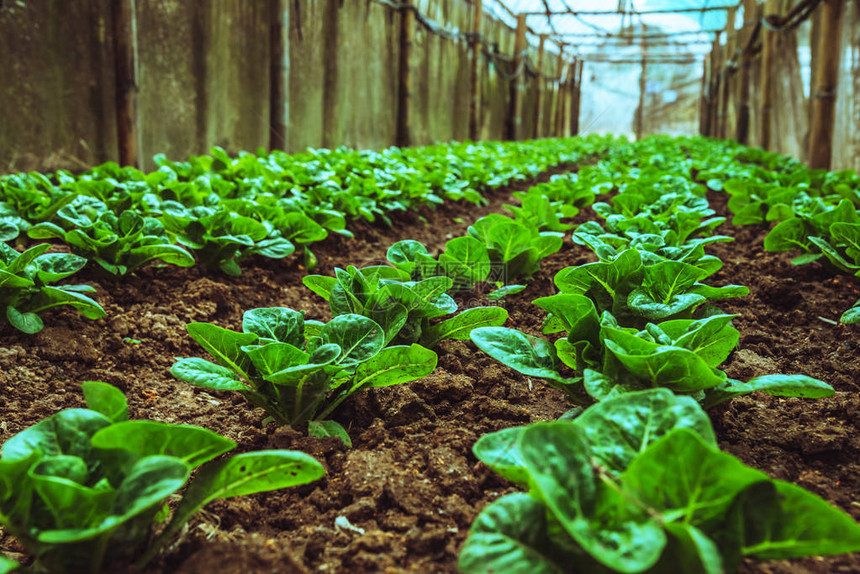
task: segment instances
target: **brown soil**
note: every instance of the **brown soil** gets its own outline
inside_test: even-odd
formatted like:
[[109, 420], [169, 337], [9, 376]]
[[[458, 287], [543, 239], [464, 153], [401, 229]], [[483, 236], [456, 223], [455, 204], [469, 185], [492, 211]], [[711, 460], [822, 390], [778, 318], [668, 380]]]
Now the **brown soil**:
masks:
[[[327, 476], [313, 485], [217, 502], [195, 517], [180, 540], [147, 572], [456, 572], [456, 556], [474, 517], [487, 504], [513, 488], [474, 459], [470, 447], [481, 434], [509, 426], [555, 418], [569, 408], [559, 393], [508, 370], [464, 342], [444, 342], [439, 349], [439, 367], [431, 376], [411, 384], [375, 390], [348, 402], [334, 417], [348, 428], [355, 447], [347, 450], [338, 439], [312, 439], [293, 429], [262, 425], [265, 414], [231, 393], [204, 392], [172, 378], [168, 371], [176, 356], [201, 356], [205, 353], [184, 333], [187, 321], [206, 321], [237, 329], [244, 310], [262, 306], [289, 306], [317, 319], [328, 315], [324, 303], [300, 284], [305, 271], [294, 262], [250, 261], [241, 277], [233, 278], [199, 269], [150, 269], [114, 284], [85, 274], [109, 317], [91, 322], [64, 310], [49, 314], [46, 329], [33, 337], [0, 330], [0, 388], [3, 394], [0, 442], [62, 408], [83, 406], [78, 384], [88, 379], [110, 382], [126, 392], [133, 417], [202, 425], [236, 440], [239, 451], [273, 448], [303, 449], [326, 465]], [[711, 413], [723, 448], [771, 475], [800, 484], [860, 518], [857, 504], [860, 401], [855, 395], [860, 379], [859, 329], [834, 326], [817, 318], [834, 319], [860, 295], [857, 285], [827, 276], [817, 266], [791, 268], [787, 255], [762, 252], [763, 229], [726, 227], [723, 231], [739, 240], [711, 249], [727, 263], [717, 280], [748, 285], [753, 293], [741, 302], [723, 302], [722, 308], [737, 314], [742, 344], [729, 361], [728, 373], [740, 378], [775, 372], [802, 372], [829, 382], [840, 392], [831, 399], [808, 401], [757, 396], [737, 399]], [[400, 217], [392, 229], [358, 225], [355, 240], [330, 239], [317, 248], [321, 273], [329, 274], [333, 266], [364, 265], [381, 260], [388, 245], [402, 238], [418, 239], [435, 251], [482, 214], [501, 210], [512, 189], [491, 193], [489, 206], [454, 205]], [[537, 333], [542, 318], [528, 301], [553, 292], [552, 277], [559, 268], [592, 260], [589, 252], [567, 241], [562, 252], [550, 257], [524, 293], [507, 298], [511, 326]], [[744, 572], [860, 572], [860, 555], [745, 566]], [[15, 555], [22, 549], [0, 530], [0, 550]], [[725, 203], [716, 195], [712, 200], [719, 210]]]

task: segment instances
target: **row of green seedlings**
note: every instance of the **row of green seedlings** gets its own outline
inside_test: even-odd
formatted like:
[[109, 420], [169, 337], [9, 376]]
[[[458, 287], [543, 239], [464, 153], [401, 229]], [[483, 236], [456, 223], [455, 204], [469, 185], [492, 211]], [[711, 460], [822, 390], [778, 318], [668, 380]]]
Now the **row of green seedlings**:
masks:
[[[745, 295], [748, 289], [738, 286], [715, 287], [702, 282], [722, 266], [720, 259], [704, 254], [704, 245], [731, 238], [706, 234], [723, 222], [708, 207], [701, 190], [687, 178], [672, 176], [670, 168], [625, 167], [629, 157], [602, 170], [612, 178], [635, 169], [635, 178], [622, 177], [624, 190], [608, 203], [596, 203], [593, 210], [605, 218], [605, 228], [594, 221], [581, 225], [574, 234], [574, 242], [592, 248], [600, 261], [559, 271], [554, 280], [561, 293], [534, 301], [546, 313], [545, 334], [564, 333], [554, 343], [510, 328], [488, 327], [472, 330], [471, 337], [478, 347], [507, 366], [564, 391], [576, 408], [557, 421], [513, 428], [483, 436], [472, 449], [479, 460], [527, 492], [505, 495], [479, 513], [459, 556], [461, 572], [567, 572], [574, 563], [578, 572], [720, 573], [736, 571], [744, 557], [766, 560], [860, 551], [860, 527], [851, 517], [798, 486], [775, 480], [720, 451], [705, 408], [755, 390], [788, 397], [826, 397], [835, 393], [827, 383], [802, 375], [767, 375], [743, 382], [730, 379], [718, 367], [738, 344], [738, 332], [731, 324], [732, 317], [709, 305], [710, 301]], [[643, 150], [632, 145], [630, 153], [642, 158]]]
[[[485, 201], [478, 191], [533, 176], [550, 165], [573, 160], [607, 146], [605, 139], [594, 138], [575, 142], [551, 140], [527, 143], [437, 146], [412, 150], [393, 160], [394, 150], [373, 154], [342, 149], [326, 154], [318, 150], [312, 172], [299, 179], [297, 157], [278, 152], [270, 157], [242, 154], [232, 159], [219, 149], [181, 165], [161, 159], [159, 171], [148, 174], [107, 163], [79, 176], [57, 171], [52, 180], [41, 174], [20, 174], [0, 179], [0, 240], [11, 241], [23, 232], [36, 239], [57, 239], [70, 247], [70, 254], [46, 254], [48, 244], [31, 246], [23, 254], [3, 243], [0, 249], [0, 318], [22, 332], [35, 333], [44, 328], [39, 314], [52, 306], [71, 305], [93, 320], [104, 316], [104, 310], [84, 293], [94, 290], [83, 285], [52, 286], [54, 282], [74, 274], [90, 262], [103, 274], [117, 278], [151, 264], [190, 266], [197, 262], [236, 276], [241, 272], [238, 262], [253, 255], [279, 259], [292, 255], [297, 245], [305, 250], [305, 267], [312, 268], [316, 261], [307, 246], [326, 238], [331, 231], [351, 238], [346, 219], [373, 219], [384, 214], [449, 200]], [[469, 167], [473, 163], [484, 164], [498, 151], [510, 164], [493, 178]], [[418, 182], [423, 196], [400, 180], [408, 175]], [[374, 204], [360, 209], [344, 204], [361, 198]], [[435, 182], [429, 174], [447, 173], [445, 182]], [[415, 176], [416, 165], [423, 171]]]
[[[500, 221], [493, 218], [476, 224], [469, 237], [452, 240], [439, 260], [431, 258], [424, 247], [408, 241], [393, 245], [387, 254], [393, 266], [338, 270], [335, 277], [307, 276], [306, 284], [329, 301], [334, 319], [326, 323], [305, 320], [301, 313], [285, 308], [251, 309], [244, 314], [241, 333], [202, 323], [188, 324], [188, 331], [213, 358], [215, 363], [196, 358], [180, 359], [171, 370], [177, 377], [208, 389], [239, 391], [253, 405], [263, 407], [277, 424], [307, 425], [314, 436], [337, 436], [350, 446], [351, 440], [341, 424], [326, 419], [343, 400], [360, 390], [412, 381], [433, 372], [438, 358], [430, 348], [445, 338], [467, 339], [472, 327], [503, 324], [508, 314], [499, 307], [477, 307], [457, 313], [457, 304], [449, 294], [492, 277], [473, 271], [473, 261], [480, 260], [485, 270], [504, 268], [504, 258], [521, 270], [534, 269], [548, 250], [527, 219]], [[325, 469], [309, 455], [288, 451], [259, 451], [214, 460], [237, 444], [200, 427], [128, 419], [127, 401], [119, 390], [105, 383], [89, 382], [82, 385], [87, 408], [63, 410], [7, 440], [0, 452], [0, 522], [34, 558], [33, 568], [53, 573], [100, 572], [119, 562], [143, 568], [203, 506], [214, 500], [306, 484], [322, 477]], [[501, 237], [529, 230], [517, 253]], [[20, 564], [0, 557], [0, 572], [13, 572]], [[165, 503], [183, 493], [172, 514]], [[566, 183], [558, 178], [544, 187], [567, 188]], [[454, 316], [431, 325], [431, 318]], [[561, 238], [554, 235], [554, 249], [560, 248]]]
[[[852, 171], [831, 172], [812, 170], [798, 162], [787, 160], [778, 162], [779, 171], [762, 168], [758, 163], [749, 163], [746, 153], [733, 147], [723, 151], [722, 156], [708, 145], [700, 145], [699, 156], [717, 164], [699, 175], [716, 191], [724, 191], [730, 195], [728, 206], [734, 215], [732, 223], [736, 225], [768, 225], [776, 223], [764, 239], [764, 249], [773, 252], [800, 252], [790, 261], [794, 266], [817, 262], [830, 272], [855, 278], [860, 277], [860, 175]], [[843, 313], [839, 321], [846, 324], [860, 323], [860, 299], [852, 307]], [[762, 162], [767, 158], [755, 158]]]
[[[390, 213], [457, 200], [483, 203], [482, 191], [534, 176], [554, 164], [576, 160], [603, 147], [605, 137], [576, 141], [550, 140], [522, 143], [435, 146], [404, 151], [360, 152], [346, 148], [317, 151], [310, 162], [306, 154], [289, 155], [279, 151], [267, 155], [241, 154], [233, 159], [219, 148], [213, 148], [211, 156], [192, 157], [188, 162], [171, 162], [158, 156], [159, 170], [148, 174], [108, 162], [76, 177], [62, 170], [50, 177], [36, 173], [0, 177], [0, 240], [11, 241], [24, 234], [34, 239], [55, 239], [65, 242], [74, 253], [88, 258], [105, 276], [118, 277], [152, 263], [192, 266], [196, 262], [232, 275], [241, 274], [240, 261], [254, 255], [278, 259], [291, 255], [298, 248], [304, 252], [305, 267], [313, 268], [316, 259], [308, 247], [334, 233], [351, 238], [347, 223], [356, 220], [391, 222]], [[479, 170], [472, 164], [483, 165], [493, 161], [494, 170]], [[504, 158], [506, 170], [496, 164]]]
[[[327, 301], [333, 319], [326, 323], [305, 319], [301, 313], [287, 308], [258, 308], [245, 312], [241, 332], [206, 323], [190, 323], [187, 332], [212, 356], [214, 362], [198, 358], [180, 359], [170, 371], [178, 378], [207, 389], [240, 392], [252, 405], [262, 407], [277, 424], [307, 425], [312, 436], [338, 436], [349, 446], [352, 442], [342, 424], [328, 418], [343, 401], [358, 391], [409, 382], [430, 374], [436, 367], [437, 355], [432, 349], [445, 339], [467, 340], [474, 328], [503, 325], [509, 314], [497, 304], [460, 309], [455, 297], [479, 285], [495, 287], [489, 299], [498, 299], [525, 287], [504, 282], [530, 276], [537, 270], [542, 259], [562, 248], [561, 231], [542, 230], [535, 220], [555, 211], [535, 208], [562, 202], [544, 197], [536, 204], [528, 200], [509, 217], [493, 214], [477, 220], [465, 236], [450, 239], [436, 258], [423, 245], [413, 240], [398, 241], [387, 250], [387, 264], [335, 269], [334, 276], [308, 275], [303, 280], [306, 287]], [[557, 177], [537, 189], [556, 189], [559, 196], [572, 187], [569, 178]]]

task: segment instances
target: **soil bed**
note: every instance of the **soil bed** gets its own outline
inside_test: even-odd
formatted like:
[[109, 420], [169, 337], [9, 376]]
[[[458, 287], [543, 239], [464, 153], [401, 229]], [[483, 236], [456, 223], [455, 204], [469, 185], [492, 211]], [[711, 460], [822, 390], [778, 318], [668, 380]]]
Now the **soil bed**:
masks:
[[[300, 449], [316, 457], [328, 468], [326, 477], [310, 486], [213, 503], [193, 520], [177, 547], [146, 572], [455, 572], [457, 553], [475, 516], [487, 504], [513, 488], [473, 458], [470, 447], [481, 434], [506, 427], [556, 418], [570, 407], [560, 393], [505, 368], [465, 342], [443, 342], [439, 348], [439, 367], [431, 376], [411, 384], [375, 390], [348, 401], [333, 417], [349, 427], [354, 447], [347, 450], [338, 439], [313, 439], [289, 428], [263, 427], [264, 412], [249, 408], [238, 395], [204, 391], [173, 379], [168, 371], [176, 356], [201, 356], [205, 353], [185, 334], [185, 323], [204, 320], [237, 330], [244, 310], [266, 306], [286, 306], [306, 312], [308, 318], [326, 318], [328, 306], [300, 283], [305, 271], [295, 262], [260, 260], [247, 263], [242, 277], [234, 278], [196, 268], [149, 269], [115, 284], [85, 273], [82, 280], [99, 288], [96, 295], [109, 317], [91, 322], [65, 310], [49, 314], [45, 330], [34, 337], [0, 330], [1, 441], [58, 410], [83, 405], [79, 385], [84, 380], [103, 380], [126, 392], [133, 417], [202, 425], [239, 442], [238, 451], [272, 448]], [[738, 379], [776, 372], [801, 372], [827, 381], [839, 391], [835, 398], [811, 401], [773, 398], [762, 394], [737, 399], [711, 412], [722, 448], [775, 477], [800, 484], [859, 518], [860, 404], [856, 391], [860, 380], [859, 330], [819, 320], [834, 319], [860, 296], [860, 288], [845, 278], [832, 279], [819, 266], [791, 267], [788, 254], [766, 254], [761, 245], [766, 229], [725, 227], [718, 231], [738, 238], [734, 243], [718, 244], [709, 249], [726, 263], [715, 282], [747, 284], [752, 294], [744, 300], [721, 302], [720, 308], [739, 315], [740, 347], [729, 360], [728, 373]], [[388, 245], [400, 239], [417, 239], [434, 252], [483, 214], [501, 211], [514, 189], [527, 189], [533, 181], [488, 194], [489, 206], [455, 205], [399, 216], [391, 229], [359, 224], [354, 240], [333, 238], [317, 246], [321, 274], [330, 274], [334, 266], [367, 265], [382, 261]], [[559, 269], [593, 260], [591, 253], [566, 239], [563, 250], [547, 260], [526, 291], [506, 300], [511, 326], [538, 334], [542, 318], [530, 300], [553, 292], [552, 277]], [[860, 555], [744, 566], [744, 572], [860, 572]], [[10, 536], [1, 536], [0, 549], [8, 554], [22, 551]], [[710, 198], [715, 209], [724, 212], [725, 200], [715, 193]], [[577, 220], [594, 217], [589, 208]]]

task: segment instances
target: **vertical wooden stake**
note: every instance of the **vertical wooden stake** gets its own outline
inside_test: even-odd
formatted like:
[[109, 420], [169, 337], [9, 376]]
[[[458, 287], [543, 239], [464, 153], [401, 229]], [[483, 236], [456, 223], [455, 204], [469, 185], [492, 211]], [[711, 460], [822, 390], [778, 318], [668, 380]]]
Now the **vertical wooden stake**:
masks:
[[576, 103], [576, 78], [579, 61], [578, 58], [574, 58], [569, 67], [569, 74], [570, 78], [568, 84], [569, 95], [568, 93], [569, 107], [567, 120], [565, 123], [565, 127], [570, 131], [567, 135], [571, 137], [575, 136], [574, 115]]
[[411, 0], [406, 0], [402, 3], [406, 5], [401, 11], [401, 28], [400, 45], [398, 97], [397, 132], [396, 138], [398, 147], [407, 147], [411, 145], [411, 76], [411, 58], [415, 29], [415, 14], [412, 8]]
[[642, 139], [644, 134], [644, 113], [646, 85], [647, 63], [644, 50], [642, 54], [640, 78], [639, 81], [639, 100], [636, 112], [635, 127], [636, 140], [638, 141]]
[[725, 139], [729, 137], [730, 129], [728, 119], [729, 102], [731, 95], [731, 74], [726, 66], [733, 56], [736, 44], [735, 23], [737, 10], [735, 6], [727, 10], [726, 37], [726, 43], [724, 47], [723, 66], [722, 74], [723, 78], [721, 88], [719, 116], [719, 130], [718, 137]]
[[[766, 150], [771, 148], [771, 123], [773, 100], [774, 84], [773, 80], [775, 72], [774, 67], [774, 54], [776, 42], [776, 32], [763, 27], [762, 30], [763, 38], [761, 62], [761, 107], [759, 131], [760, 137], [760, 146]], [[766, 0], [764, 16], [779, 15], [779, 0]]]
[[518, 14], [513, 59], [514, 76], [511, 82], [510, 91], [510, 104], [508, 116], [507, 139], [516, 140], [522, 138], [522, 91], [524, 82], [525, 70], [524, 53], [526, 46], [526, 14]]
[[708, 123], [708, 100], [709, 78], [709, 68], [710, 54], [708, 54], [703, 61], [701, 88], [699, 118], [699, 134], [702, 136], [707, 137], [709, 128]]
[[580, 116], [581, 104], [581, 96], [582, 80], [584, 64], [584, 60], [579, 59], [577, 63], [575, 70], [574, 92], [573, 105], [571, 120], [571, 136], [575, 136], [579, 135]]
[[482, 0], [473, 0], [472, 29], [472, 36], [470, 44], [471, 65], [470, 76], [470, 96], [469, 119], [469, 138], [473, 141], [479, 140], [479, 130], [480, 123], [479, 119], [481, 94], [482, 93], [480, 68], [481, 46], [480, 37], [482, 26], [483, 15], [482, 6]]
[[561, 120], [564, 84], [564, 45], [560, 45], [557, 57], [556, 72], [558, 79], [556, 93], [556, 106], [553, 121], [552, 133], [553, 137], [562, 137]]
[[537, 86], [535, 102], [535, 118], [532, 138], [540, 138], [542, 134], [543, 114], [543, 95], [545, 80], [543, 74], [543, 63], [545, 51], [545, 45], [546, 35], [540, 34], [539, 41], [537, 67]]
[[[741, 55], [740, 62], [740, 80], [738, 114], [736, 124], [736, 137], [738, 142], [744, 145], [748, 145], [749, 139], [750, 105], [750, 83], [752, 60], [752, 54], [746, 52]], [[744, 0], [744, 22], [740, 37], [740, 49], [746, 49], [756, 24], [757, 6], [756, 0]]]
[[270, 0], [270, 136], [269, 149], [287, 149], [287, 136], [289, 115], [289, 7], [286, 0]]
[[711, 54], [710, 74], [709, 107], [709, 137], [718, 137], [718, 94], [720, 93], [721, 71], [722, 66], [721, 57], [720, 34], [718, 31], [713, 44]]
[[135, 0], [112, 0], [112, 23], [115, 53], [116, 91], [116, 112], [119, 159], [120, 165], [139, 167], [139, 133], [137, 107], [137, 62], [136, 11]]
[[832, 157], [836, 93], [838, 86], [838, 77], [841, 46], [842, 22], [844, 0], [824, 0], [820, 6], [821, 14], [815, 91], [812, 95], [812, 122], [809, 141], [809, 157], [810, 167], [814, 169], [830, 169]]

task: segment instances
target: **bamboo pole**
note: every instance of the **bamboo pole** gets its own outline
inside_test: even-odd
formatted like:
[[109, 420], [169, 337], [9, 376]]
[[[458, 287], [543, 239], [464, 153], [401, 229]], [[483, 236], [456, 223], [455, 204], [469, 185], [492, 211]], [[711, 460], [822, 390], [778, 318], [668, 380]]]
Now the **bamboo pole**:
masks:
[[525, 72], [524, 53], [526, 46], [526, 18], [525, 14], [519, 14], [517, 18], [513, 59], [513, 76], [510, 87], [510, 96], [507, 131], [508, 140], [516, 140], [522, 138], [522, 96]]
[[810, 166], [814, 169], [830, 169], [832, 158], [836, 92], [838, 87], [838, 77], [842, 29], [842, 17], [844, 13], [844, 0], [824, 0], [821, 5], [818, 57], [815, 90], [812, 96], [812, 122], [809, 141], [809, 156]]
[[285, 0], [270, 0], [270, 123], [271, 127], [269, 149], [286, 149], [288, 140], [287, 134], [289, 113], [289, 6]]
[[710, 59], [709, 54], [703, 61], [700, 102], [699, 119], [699, 135], [707, 137], [708, 135], [708, 92], [707, 92], [709, 85], [709, 61]]
[[411, 92], [412, 86], [411, 59], [415, 30], [415, 15], [411, 7], [412, 0], [404, 0], [405, 8], [401, 10], [401, 24], [399, 70], [397, 129], [397, 145], [401, 147], [407, 147], [411, 145]]
[[642, 139], [644, 134], [644, 119], [645, 95], [646, 89], [647, 63], [644, 51], [643, 51], [641, 63], [641, 69], [639, 81], [639, 95], [638, 106], [636, 112], [635, 128], [636, 140], [638, 141]]
[[112, 23], [115, 53], [116, 95], [116, 114], [119, 160], [120, 165], [139, 167], [139, 135], [137, 99], [138, 94], [137, 75], [137, 48], [136, 11], [135, 0], [112, 0]]
[[718, 136], [724, 139], [729, 137], [728, 113], [731, 94], [731, 75], [725, 65], [732, 57], [734, 53], [736, 41], [735, 26], [736, 15], [737, 11], [736, 6], [728, 9], [727, 13], [726, 34], [726, 43], [724, 47], [723, 58], [723, 65], [719, 117], [719, 129]]
[[545, 80], [543, 76], [543, 63], [545, 52], [545, 47], [546, 35], [542, 34], [539, 37], [539, 41], [537, 67], [537, 86], [535, 102], [535, 118], [533, 132], [533, 138], [540, 138], [542, 134], [543, 114], [543, 96]]
[[709, 100], [709, 106], [708, 110], [709, 114], [709, 137], [718, 137], [718, 97], [722, 77], [721, 70], [722, 66], [721, 57], [720, 34], [718, 33], [715, 38], [712, 49], [711, 56]]
[[[761, 109], [759, 129], [761, 147], [766, 150], [771, 148], [771, 119], [772, 115], [774, 84], [773, 80], [775, 72], [774, 67], [774, 54], [776, 42], [776, 32], [763, 26], [762, 30], [763, 38], [761, 65]], [[779, 0], [767, 0], [765, 6], [764, 17], [779, 15]]]
[[[736, 125], [736, 138], [739, 143], [747, 145], [749, 141], [750, 103], [750, 84], [752, 60], [752, 52], [744, 52], [740, 59], [740, 80], [738, 113]], [[756, 0], [744, 0], [743, 8], [744, 22], [740, 37], [740, 45], [742, 49], [746, 48], [751, 37], [756, 24], [757, 6]]]
[[558, 77], [556, 97], [556, 106], [553, 121], [552, 133], [554, 137], [562, 137], [561, 120], [564, 85], [564, 45], [560, 45], [557, 57], [556, 72]]
[[481, 46], [480, 37], [482, 26], [483, 15], [482, 6], [482, 0], [473, 0], [472, 29], [472, 36], [470, 44], [471, 65], [470, 76], [470, 97], [469, 120], [469, 136], [472, 141], [477, 141], [479, 138], [480, 120], [479, 122], [481, 91], [481, 81], [480, 66]]
[[575, 136], [579, 135], [579, 127], [580, 123], [579, 119], [581, 107], [581, 97], [582, 79], [584, 64], [584, 60], [577, 59], [574, 76], [573, 101], [571, 116], [571, 136]]

